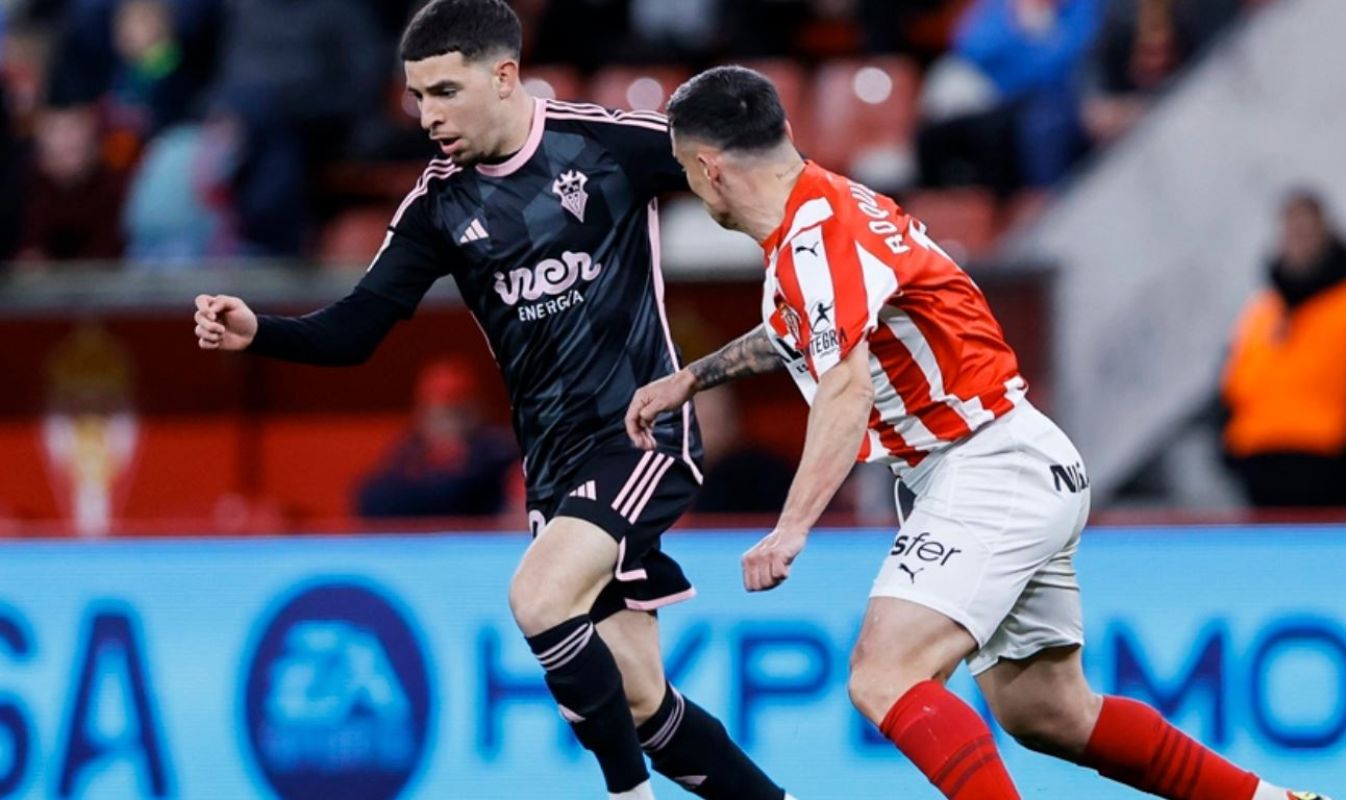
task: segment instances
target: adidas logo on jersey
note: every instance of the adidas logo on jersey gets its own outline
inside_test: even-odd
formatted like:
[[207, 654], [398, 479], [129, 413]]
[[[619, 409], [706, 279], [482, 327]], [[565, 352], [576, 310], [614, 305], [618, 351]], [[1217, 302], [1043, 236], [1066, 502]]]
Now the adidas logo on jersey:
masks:
[[570, 492], [568, 496], [596, 500], [596, 482], [591, 480], [580, 485]]
[[490, 236], [478, 218], [474, 218], [458, 241], [459, 244], [464, 244], [488, 238]]

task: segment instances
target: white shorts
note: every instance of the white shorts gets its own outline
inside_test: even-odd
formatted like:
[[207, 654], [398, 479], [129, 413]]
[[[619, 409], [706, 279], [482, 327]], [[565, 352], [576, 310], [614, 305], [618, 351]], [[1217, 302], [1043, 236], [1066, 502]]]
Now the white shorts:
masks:
[[1073, 558], [1089, 511], [1090, 495], [1081, 457], [1064, 433], [1048, 418], [1025, 401], [1015, 409], [965, 440], [926, 459], [902, 481], [917, 498], [876, 578], [870, 597], [893, 597], [917, 603], [955, 620], [972, 634], [979, 647], [967, 660], [973, 675], [991, 668], [1000, 658], [1023, 659], [1046, 648], [1083, 644], [1082, 610]]

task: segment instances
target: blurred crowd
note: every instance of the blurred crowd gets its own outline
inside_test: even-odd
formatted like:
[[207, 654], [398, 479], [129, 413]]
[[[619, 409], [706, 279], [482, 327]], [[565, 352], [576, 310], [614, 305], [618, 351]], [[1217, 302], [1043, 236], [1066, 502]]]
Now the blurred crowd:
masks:
[[[17, 258], [23, 269], [46, 269], [67, 260], [91, 260], [141, 269], [182, 269], [242, 258], [358, 261], [431, 151], [405, 103], [395, 41], [419, 2], [397, 0], [0, 0], [0, 261]], [[616, 71], [628, 81], [614, 102], [661, 104], [668, 85], [645, 101], [632, 94], [642, 70], [674, 83], [700, 66], [731, 60], [773, 67], [795, 118], [805, 152], [897, 194], [925, 187], [979, 187], [1000, 204], [1022, 191], [1055, 186], [1090, 149], [1121, 137], [1152, 99], [1250, 0], [515, 0], [526, 29], [524, 71], [552, 77], [536, 90], [601, 100]], [[856, 64], [837, 89], [825, 73], [836, 63]]]

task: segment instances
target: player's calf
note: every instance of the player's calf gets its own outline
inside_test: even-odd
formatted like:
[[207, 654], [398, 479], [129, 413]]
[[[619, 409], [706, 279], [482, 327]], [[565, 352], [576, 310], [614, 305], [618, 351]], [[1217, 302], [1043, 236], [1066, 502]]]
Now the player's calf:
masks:
[[570, 723], [580, 743], [596, 755], [610, 794], [618, 795], [636, 790], [648, 783], [648, 774], [634, 724], [622, 688], [622, 678], [612, 654], [596, 631], [594, 624], [587, 615], [581, 615], [527, 638], [530, 647], [545, 671], [546, 684], [559, 705], [562, 716]]
[[1157, 711], [1141, 702], [1119, 697], [1104, 697], [1099, 716], [1080, 763], [1095, 769], [1103, 776], [1155, 795], [1172, 800], [1294, 800], [1298, 797], [1317, 797], [1312, 794], [1294, 793], [1260, 780], [1257, 776], [1234, 765], [1189, 737], [1164, 720]]
[[788, 796], [731, 739], [720, 721], [667, 685], [662, 703], [652, 716], [640, 725], [638, 733], [643, 748], [657, 771], [685, 788], [696, 796], [710, 800], [781, 800]]
[[887, 597], [872, 597], [854, 654], [848, 687], [854, 704], [950, 800], [1019, 800], [1019, 795], [998, 754], [988, 727], [970, 707], [943, 687], [943, 682], [960, 660], [977, 645], [969, 633], [950, 619], [919, 604]]

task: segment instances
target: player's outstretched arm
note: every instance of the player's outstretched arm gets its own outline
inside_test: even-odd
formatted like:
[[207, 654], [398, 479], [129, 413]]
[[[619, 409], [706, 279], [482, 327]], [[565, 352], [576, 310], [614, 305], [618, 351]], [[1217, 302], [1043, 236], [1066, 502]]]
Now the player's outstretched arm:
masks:
[[200, 349], [211, 350], [240, 351], [248, 347], [256, 335], [258, 324], [256, 314], [239, 298], [225, 295], [202, 295], [195, 297], [195, 332]]
[[202, 295], [197, 297], [196, 330], [199, 346], [203, 349], [237, 351], [246, 349], [249, 353], [300, 363], [324, 366], [347, 366], [361, 364], [370, 357], [398, 320], [406, 315], [406, 309], [394, 301], [357, 287], [353, 292], [332, 305], [301, 317], [256, 315], [237, 297]]
[[744, 585], [748, 591], [760, 591], [774, 588], [789, 577], [791, 564], [803, 549], [809, 533], [851, 470], [866, 430], [873, 401], [873, 385], [869, 370], [869, 345], [862, 339], [841, 362], [821, 376], [809, 416], [803, 454], [776, 528], [742, 557]]
[[628, 434], [635, 445], [651, 451], [655, 446], [652, 429], [659, 414], [678, 408], [689, 400], [696, 393], [735, 379], [773, 371], [784, 366], [766, 331], [765, 325], [761, 325], [709, 355], [694, 362], [678, 372], [648, 384], [637, 391], [628, 408], [626, 424]]

